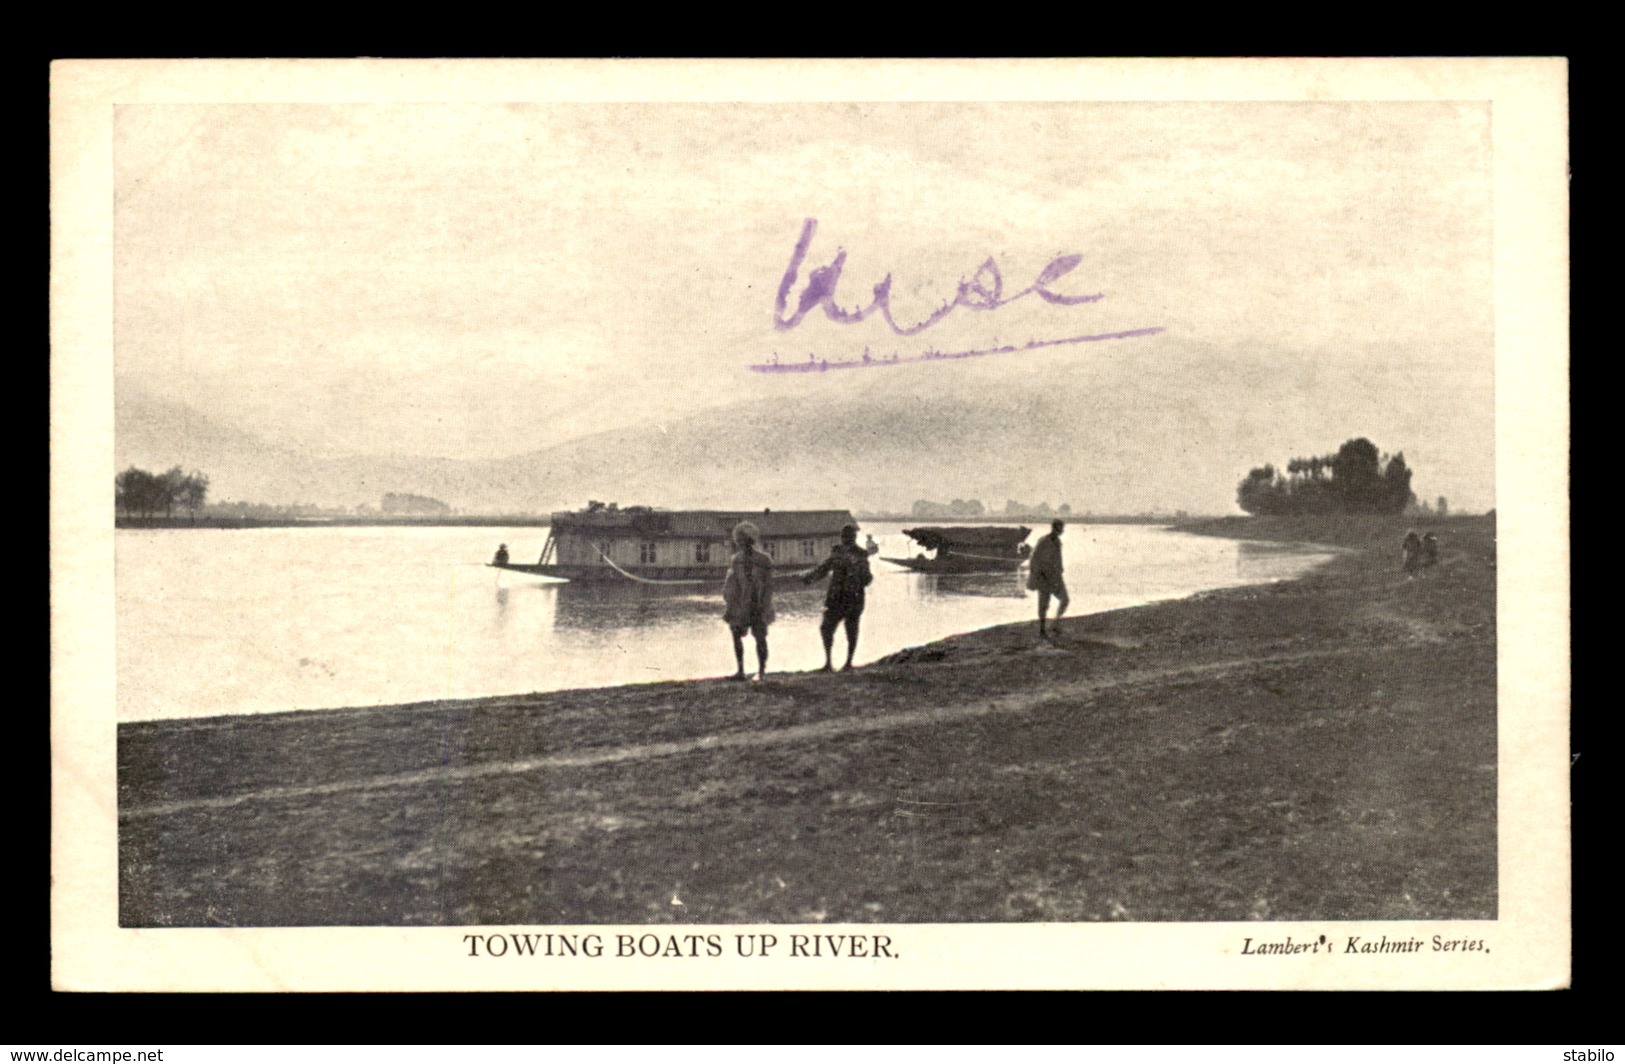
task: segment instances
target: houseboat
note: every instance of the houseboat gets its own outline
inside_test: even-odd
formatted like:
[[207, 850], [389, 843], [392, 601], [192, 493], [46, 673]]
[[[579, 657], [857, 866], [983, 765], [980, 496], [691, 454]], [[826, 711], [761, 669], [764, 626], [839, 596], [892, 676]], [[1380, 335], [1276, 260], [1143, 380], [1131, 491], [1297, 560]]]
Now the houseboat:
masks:
[[946, 526], [909, 529], [903, 531], [933, 556], [919, 555], [914, 558], [883, 558], [883, 560], [917, 571], [935, 573], [969, 573], [1011, 571], [1018, 569], [1031, 553], [1031, 548], [1023, 542], [1031, 533], [1027, 527], [990, 526], [969, 527]]
[[586, 510], [553, 513], [543, 553], [535, 564], [510, 563], [502, 553], [491, 565], [499, 569], [584, 582], [613, 582], [661, 585], [722, 585], [733, 553], [732, 530], [742, 521], [754, 523], [761, 533], [758, 546], [774, 560], [775, 582], [796, 579], [822, 562], [839, 542], [842, 527], [856, 523], [850, 511], [671, 511], [642, 506], [618, 507], [614, 504], [591, 503]]

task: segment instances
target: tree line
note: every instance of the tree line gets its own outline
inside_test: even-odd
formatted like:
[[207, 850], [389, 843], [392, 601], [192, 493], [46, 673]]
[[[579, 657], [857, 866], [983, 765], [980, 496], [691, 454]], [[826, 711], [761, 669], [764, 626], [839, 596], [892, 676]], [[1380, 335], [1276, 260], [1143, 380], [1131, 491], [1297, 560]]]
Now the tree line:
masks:
[[948, 503], [922, 499], [914, 501], [911, 511], [913, 518], [939, 518], [944, 517], [971, 518], [985, 516], [1028, 516], [1032, 515], [1049, 516], [1053, 514], [1068, 516], [1072, 513], [1071, 505], [1064, 503], [1054, 509], [1046, 502], [1030, 504], [1011, 499], [1007, 501], [1002, 511], [984, 505], [979, 499], [955, 499]]
[[1271, 464], [1255, 468], [1237, 485], [1237, 503], [1246, 513], [1261, 515], [1343, 513], [1368, 514], [1398, 514], [1416, 502], [1411, 487], [1412, 474], [1401, 452], [1390, 457], [1381, 453], [1369, 439], [1357, 438], [1345, 442], [1335, 454], [1289, 460], [1284, 473]]
[[184, 473], [178, 465], [162, 473], [155, 473], [132, 466], [115, 477], [115, 506], [117, 511], [130, 516], [151, 517], [161, 513], [168, 518], [178, 506], [194, 515], [206, 502], [209, 478], [200, 472]]
[[418, 515], [437, 514], [449, 514], [453, 509], [441, 500], [417, 494], [390, 492], [382, 497], [381, 508], [385, 514], [414, 514]]

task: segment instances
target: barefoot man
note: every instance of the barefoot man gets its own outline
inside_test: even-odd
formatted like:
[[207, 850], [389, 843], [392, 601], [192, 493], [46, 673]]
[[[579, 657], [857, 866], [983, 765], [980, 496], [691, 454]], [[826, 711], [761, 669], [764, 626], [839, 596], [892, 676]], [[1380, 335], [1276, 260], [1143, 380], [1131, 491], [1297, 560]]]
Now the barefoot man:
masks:
[[830, 579], [820, 631], [826, 655], [826, 662], [821, 671], [832, 671], [832, 651], [834, 634], [837, 627], [844, 623], [847, 637], [847, 654], [843, 671], [851, 669], [859, 635], [860, 618], [865, 606], [865, 589], [872, 580], [867, 551], [857, 545], [857, 527], [849, 524], [842, 528], [840, 544], [832, 548], [829, 558], [816, 569], [802, 578], [804, 583], [810, 584], [828, 575]]
[[730, 627], [738, 671], [729, 680], [745, 681], [743, 637], [748, 629], [754, 636], [758, 668], [758, 680], [764, 679], [768, 657], [767, 630], [774, 618], [772, 602], [772, 559], [756, 547], [760, 532], [753, 523], [746, 521], [737, 525], [732, 534], [736, 550], [732, 557], [723, 592], [725, 603], [724, 620]]
[[1051, 533], [1039, 540], [1031, 555], [1028, 588], [1038, 592], [1038, 617], [1040, 639], [1050, 639], [1047, 629], [1047, 616], [1051, 595], [1057, 599], [1058, 606], [1056, 616], [1057, 623], [1065, 613], [1069, 603], [1069, 597], [1064, 583], [1061, 538], [1064, 528], [1064, 521], [1054, 520]]

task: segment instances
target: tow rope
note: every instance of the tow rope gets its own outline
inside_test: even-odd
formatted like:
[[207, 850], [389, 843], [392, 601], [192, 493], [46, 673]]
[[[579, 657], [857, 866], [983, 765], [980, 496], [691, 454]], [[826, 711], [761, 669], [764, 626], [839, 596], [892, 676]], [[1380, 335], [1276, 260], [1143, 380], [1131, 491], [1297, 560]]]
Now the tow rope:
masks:
[[[672, 586], [710, 585], [714, 583], [714, 579], [688, 579], [666, 580], [643, 577], [627, 571], [612, 560], [597, 544], [592, 544], [601, 559], [623, 577], [638, 583], [651, 585]], [[785, 577], [805, 576], [809, 569], [800, 573], [789, 573]]]
[[691, 585], [712, 584], [712, 580], [702, 579], [662, 580], [642, 577], [626, 571], [605, 554], [598, 545], [594, 544], [594, 549], [602, 560], [621, 575], [632, 581], [643, 584], [672, 586], [677, 585]]

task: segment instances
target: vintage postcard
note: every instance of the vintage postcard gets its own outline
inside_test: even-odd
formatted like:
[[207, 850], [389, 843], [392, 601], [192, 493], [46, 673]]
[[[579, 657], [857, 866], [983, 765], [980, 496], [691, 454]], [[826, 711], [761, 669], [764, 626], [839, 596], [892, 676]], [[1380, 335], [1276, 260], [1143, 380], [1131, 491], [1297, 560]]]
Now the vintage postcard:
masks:
[[387, 990], [665, 988], [1537, 988], [1569, 981], [1566, 65], [1562, 59], [1080, 61], [77, 61], [52, 69], [53, 984], [65, 990]]

